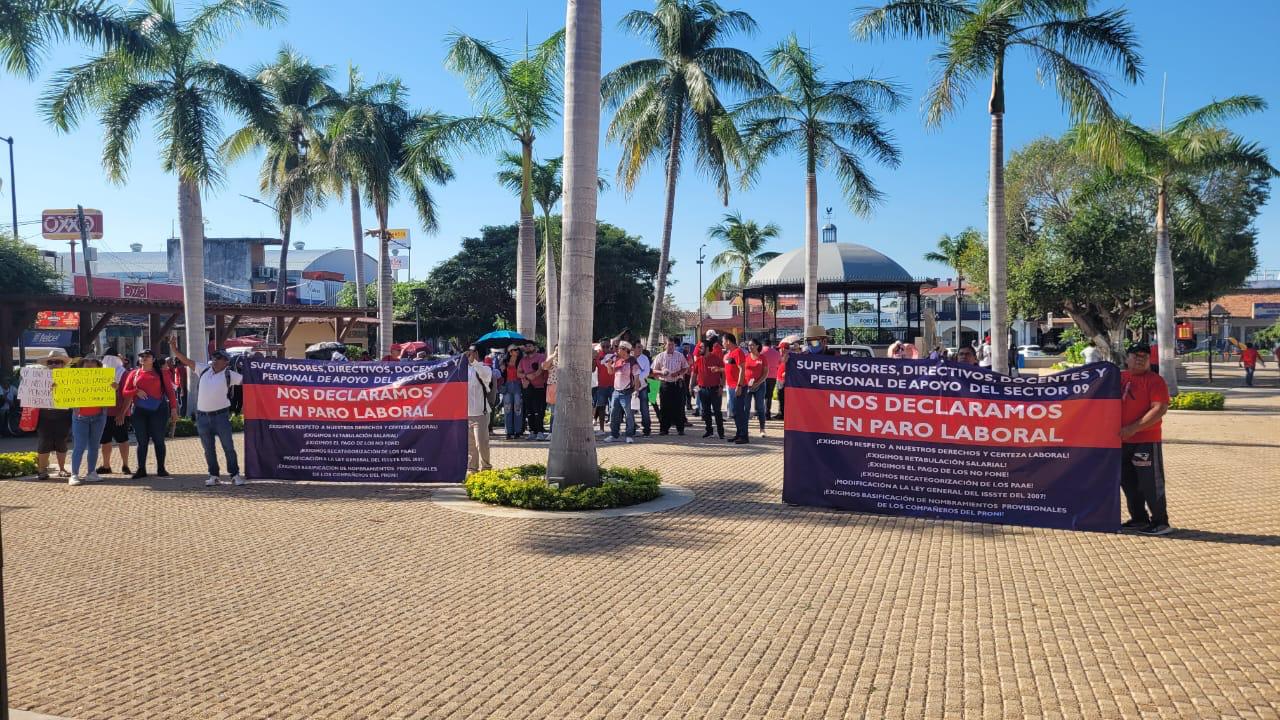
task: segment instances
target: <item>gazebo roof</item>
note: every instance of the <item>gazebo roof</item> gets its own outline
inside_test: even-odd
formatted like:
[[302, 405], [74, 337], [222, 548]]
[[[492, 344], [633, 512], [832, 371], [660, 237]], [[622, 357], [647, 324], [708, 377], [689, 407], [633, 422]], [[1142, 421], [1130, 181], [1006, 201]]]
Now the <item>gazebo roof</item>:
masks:
[[[876, 290], [916, 289], [927, 280], [915, 278], [891, 258], [869, 247], [854, 243], [823, 243], [818, 245], [818, 282], [821, 290], [859, 289]], [[802, 247], [779, 255], [754, 274], [745, 289], [749, 292], [803, 287], [806, 273], [804, 251]]]

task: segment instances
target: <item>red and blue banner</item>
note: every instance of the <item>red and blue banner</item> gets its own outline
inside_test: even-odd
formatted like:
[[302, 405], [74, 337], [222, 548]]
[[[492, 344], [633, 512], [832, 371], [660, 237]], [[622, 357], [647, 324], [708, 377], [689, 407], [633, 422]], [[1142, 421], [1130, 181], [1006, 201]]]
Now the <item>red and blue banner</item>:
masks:
[[1120, 369], [1108, 363], [1096, 363], [1046, 376], [1007, 377], [983, 368], [947, 362], [792, 354], [786, 372], [786, 420], [783, 500], [789, 503], [910, 516], [1112, 532], [1119, 531], [1120, 425]]
[[246, 474], [250, 477], [298, 480], [388, 482], [461, 482], [465, 476], [467, 452], [467, 368], [460, 355], [440, 362], [332, 362], [269, 358], [251, 359], [244, 374], [244, 399]]

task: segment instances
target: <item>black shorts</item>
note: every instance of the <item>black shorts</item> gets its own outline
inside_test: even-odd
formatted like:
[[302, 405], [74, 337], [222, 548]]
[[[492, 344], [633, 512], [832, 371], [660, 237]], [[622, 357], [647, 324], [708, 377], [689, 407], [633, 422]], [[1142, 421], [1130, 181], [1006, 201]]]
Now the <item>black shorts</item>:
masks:
[[100, 439], [100, 444], [108, 444], [113, 442], [117, 444], [126, 445], [129, 443], [129, 421], [127, 417], [124, 424], [117, 424], [116, 418], [109, 416]]
[[67, 451], [71, 425], [71, 411], [58, 409], [41, 409], [37, 419], [37, 453], [47, 453], [52, 452], [63, 453]]

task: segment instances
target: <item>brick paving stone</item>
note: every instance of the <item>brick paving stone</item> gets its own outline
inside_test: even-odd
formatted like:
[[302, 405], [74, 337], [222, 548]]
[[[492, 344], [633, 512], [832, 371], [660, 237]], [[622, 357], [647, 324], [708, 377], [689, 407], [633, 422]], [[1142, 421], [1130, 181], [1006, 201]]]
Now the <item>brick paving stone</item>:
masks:
[[[781, 434], [741, 448], [674, 437], [601, 448], [602, 463], [650, 466], [698, 493], [692, 504], [656, 515], [590, 520], [495, 518], [453, 512], [429, 502], [431, 488], [269, 483], [205, 490], [197, 441], [175, 440], [170, 453], [177, 477], [79, 487], [28, 481], [1, 481], [12, 706], [81, 720], [227, 718], [943, 718], [1280, 717], [1280, 392], [1232, 391], [1224, 414], [1172, 412], [1165, 426], [1173, 536], [1154, 538], [923, 520], [787, 507], [781, 503]], [[506, 465], [545, 459], [546, 444], [496, 442], [495, 463]]]

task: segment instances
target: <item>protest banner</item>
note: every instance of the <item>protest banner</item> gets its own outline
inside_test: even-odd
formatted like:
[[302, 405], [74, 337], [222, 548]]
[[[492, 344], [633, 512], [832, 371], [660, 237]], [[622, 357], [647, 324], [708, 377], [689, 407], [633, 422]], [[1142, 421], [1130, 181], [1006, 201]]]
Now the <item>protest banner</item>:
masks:
[[1114, 532], [1119, 530], [1120, 423], [1119, 369], [1108, 363], [1097, 363], [1047, 376], [1006, 377], [983, 368], [948, 362], [799, 355], [788, 358], [783, 499], [790, 503], [911, 516]]
[[64, 368], [52, 370], [52, 405], [57, 408], [110, 407], [116, 405], [115, 378], [115, 368]]
[[20, 404], [25, 408], [53, 408], [52, 386], [53, 382], [50, 368], [43, 365], [28, 365], [21, 368], [18, 389], [18, 396]]
[[251, 358], [244, 374], [244, 397], [246, 476], [257, 478], [333, 481], [419, 482], [460, 482], [465, 478], [467, 418], [467, 368], [460, 356], [437, 362], [353, 363], [261, 358]]

